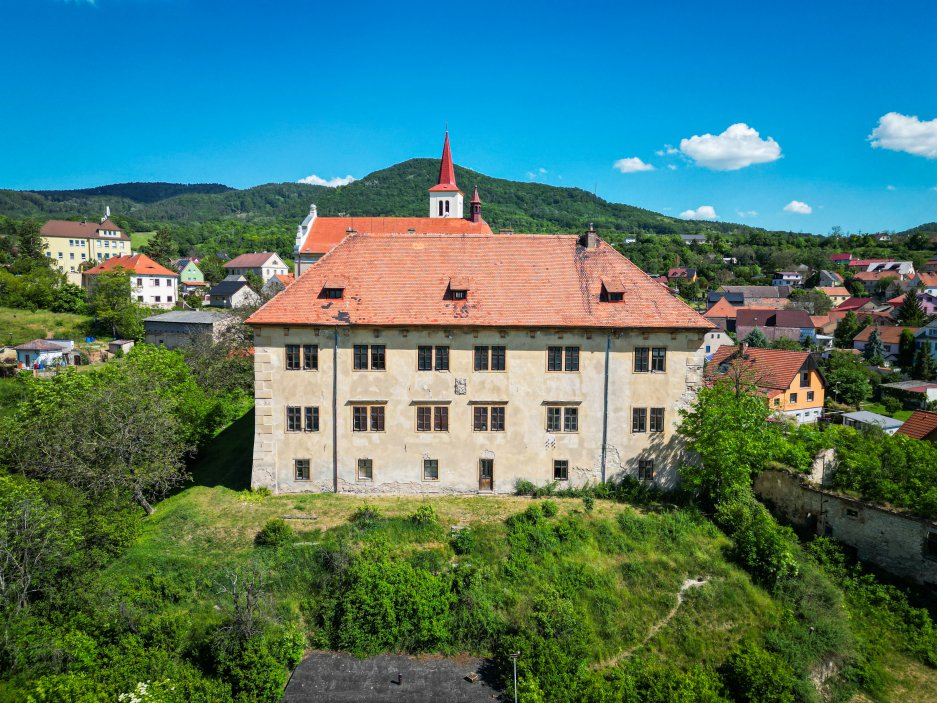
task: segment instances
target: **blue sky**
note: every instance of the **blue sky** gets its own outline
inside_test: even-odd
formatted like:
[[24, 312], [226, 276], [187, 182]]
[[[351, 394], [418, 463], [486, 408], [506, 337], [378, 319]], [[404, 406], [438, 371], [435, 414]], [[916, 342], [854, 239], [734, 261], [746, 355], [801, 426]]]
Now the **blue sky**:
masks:
[[0, 187], [23, 189], [84, 187], [124, 181], [221, 182], [238, 188], [274, 181], [357, 177], [414, 156], [439, 156], [444, 126], [448, 121], [456, 162], [493, 176], [583, 187], [605, 198], [671, 214], [742, 222], [759, 226], [825, 233], [836, 224], [849, 231], [899, 230], [937, 218], [937, 4], [930, 0], [882, 3], [853, 1], [529, 3], [248, 2], [204, 0], [0, 0], [0, 25], [7, 27], [0, 45]]

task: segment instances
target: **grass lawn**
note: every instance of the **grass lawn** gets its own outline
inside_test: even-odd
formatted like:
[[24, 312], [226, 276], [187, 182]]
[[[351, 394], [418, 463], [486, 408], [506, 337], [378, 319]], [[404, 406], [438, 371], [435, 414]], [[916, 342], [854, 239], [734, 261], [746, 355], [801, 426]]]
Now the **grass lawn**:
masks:
[[134, 232], [130, 234], [131, 248], [133, 252], [137, 253], [141, 247], [147, 243], [155, 234], [155, 231], [150, 231], [146, 232]]
[[51, 337], [69, 339], [77, 339], [83, 337], [91, 317], [67, 313], [58, 313], [42, 310], [34, 312], [28, 310], [0, 307], [0, 345], [15, 346], [39, 338]]
[[892, 417], [899, 420], [906, 421], [914, 411], [908, 410], [900, 410], [892, 414], [887, 412], [883, 404], [879, 403], [867, 403], [862, 406], [864, 410], [883, 415]]

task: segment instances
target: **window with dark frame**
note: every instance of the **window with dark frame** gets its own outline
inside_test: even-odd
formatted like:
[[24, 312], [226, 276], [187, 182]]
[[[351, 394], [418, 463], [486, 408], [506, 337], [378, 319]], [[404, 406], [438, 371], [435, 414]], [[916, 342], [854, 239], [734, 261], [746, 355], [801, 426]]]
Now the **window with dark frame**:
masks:
[[547, 409], [547, 431], [556, 433], [561, 431], [562, 425], [562, 408], [553, 406], [549, 406]]
[[578, 408], [574, 407], [566, 407], [564, 410], [563, 431], [567, 433], [573, 433], [578, 432]]
[[428, 406], [417, 406], [417, 412], [416, 425], [417, 432], [428, 432], [432, 430], [431, 421], [431, 408]]
[[418, 370], [423, 371], [428, 371], [432, 370], [441, 371], [449, 371], [449, 346], [431, 346], [427, 345], [418, 347]]
[[577, 372], [579, 369], [579, 347], [569, 346], [565, 347], [559, 346], [549, 346], [548, 351], [547, 370], [551, 372]]
[[354, 345], [354, 370], [368, 370], [369, 350], [368, 345]]
[[473, 409], [473, 430], [479, 432], [488, 431], [488, 419], [489, 415], [487, 406], [475, 406]]
[[331, 288], [322, 288], [322, 298], [329, 299], [343, 299], [343, 288], [337, 288], [333, 287]]
[[568, 372], [579, 372], [579, 355], [580, 351], [579, 347], [573, 346], [566, 346], [565, 351], [564, 370]]
[[449, 346], [435, 346], [435, 370], [440, 371], [449, 371]]
[[563, 371], [563, 348], [559, 346], [550, 346], [548, 349], [548, 359], [547, 370], [551, 372]]
[[647, 408], [633, 408], [633, 412], [632, 433], [642, 433], [646, 432], [647, 426]]
[[370, 406], [370, 431], [375, 432], [383, 432], [385, 428], [385, 408], [382, 406]]
[[474, 349], [474, 371], [489, 371], [489, 360], [490, 348], [487, 346], [476, 346]]
[[428, 481], [434, 481], [439, 479], [439, 471], [438, 460], [434, 459], [423, 459], [423, 480]]
[[300, 363], [300, 345], [285, 345], [286, 353], [286, 370], [298, 370], [301, 368]]
[[368, 406], [353, 406], [353, 432], [366, 432], [368, 429]]
[[307, 406], [304, 410], [305, 427], [304, 428], [306, 432], [319, 432], [319, 408], [316, 406]]
[[810, 371], [805, 371], [801, 373], [800, 385], [803, 389], [803, 387], [810, 387]]
[[502, 346], [491, 346], [491, 371], [504, 371], [506, 367], [506, 347]]
[[453, 300], [463, 300], [467, 299], [467, 290], [451, 289], [451, 296]]
[[433, 414], [433, 430], [436, 432], [448, 432], [449, 428], [449, 418], [448, 407], [442, 406], [435, 406]]
[[656, 347], [652, 349], [651, 360], [651, 372], [666, 372], [666, 348]]
[[357, 480], [362, 481], [373, 481], [373, 459], [357, 459]]
[[634, 351], [634, 372], [649, 372], [649, 363], [650, 349], [646, 347], [637, 347]]
[[653, 433], [660, 433], [664, 432], [664, 408], [650, 408], [649, 432]]
[[490, 421], [490, 430], [493, 432], [501, 432], [505, 430], [505, 408], [502, 406], [491, 406]]
[[791, 393], [790, 396], [790, 403], [797, 403], [798, 401], [798, 394], [796, 393]]
[[287, 406], [287, 425], [286, 432], [297, 432], [301, 431], [302, 413], [301, 407], [297, 406]]
[[638, 467], [638, 480], [651, 481], [654, 479], [654, 460], [639, 460]]
[[295, 480], [300, 481], [306, 481], [310, 480], [310, 459], [294, 459], [294, 472]]
[[385, 345], [371, 345], [371, 370], [385, 370]]
[[318, 345], [303, 345], [303, 370], [318, 370]]
[[808, 402], [810, 402], [814, 401], [815, 395], [814, 391], [808, 391], [806, 395], [806, 398]]
[[418, 370], [423, 371], [433, 370], [433, 346], [418, 346]]
[[564, 481], [568, 480], [568, 472], [569, 464], [568, 460], [553, 460], [553, 480], [558, 481]]

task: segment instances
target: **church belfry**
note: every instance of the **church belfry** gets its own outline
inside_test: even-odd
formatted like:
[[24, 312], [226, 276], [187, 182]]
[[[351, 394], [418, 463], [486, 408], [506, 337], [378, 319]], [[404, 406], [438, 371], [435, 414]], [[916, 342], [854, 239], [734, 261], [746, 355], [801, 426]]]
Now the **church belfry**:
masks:
[[463, 195], [457, 185], [451, 154], [449, 139], [447, 130], [445, 137], [438, 181], [437, 185], [429, 189], [430, 197], [430, 206], [429, 217], [434, 218], [463, 218]]

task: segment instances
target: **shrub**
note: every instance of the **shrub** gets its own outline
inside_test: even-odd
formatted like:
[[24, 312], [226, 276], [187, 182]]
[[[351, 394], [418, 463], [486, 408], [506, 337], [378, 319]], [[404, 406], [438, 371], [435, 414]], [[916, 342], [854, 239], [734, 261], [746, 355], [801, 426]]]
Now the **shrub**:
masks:
[[368, 529], [376, 526], [382, 518], [381, 514], [377, 509], [367, 505], [364, 505], [356, 510], [351, 517], [350, 521], [359, 528]]
[[738, 647], [723, 667], [723, 680], [730, 694], [740, 703], [793, 703], [794, 674], [789, 665], [779, 656], [765, 650], [757, 645], [749, 643]]
[[902, 409], [902, 402], [893, 396], [889, 395], [882, 398], [882, 403], [885, 409], [888, 414], [894, 414]]
[[519, 496], [532, 496], [536, 490], [537, 487], [530, 481], [526, 479], [521, 479], [519, 478], [515, 480], [515, 494]]
[[595, 503], [595, 498], [590, 495], [584, 495], [582, 499], [584, 509], [587, 513], [591, 513], [593, 511]]
[[432, 506], [427, 504], [423, 504], [409, 517], [410, 521], [418, 525], [429, 525], [436, 524], [438, 520], [436, 513]]
[[733, 538], [735, 555], [751, 574], [769, 586], [774, 587], [781, 581], [798, 573], [798, 565], [793, 550], [795, 539], [791, 530], [778, 524], [764, 506], [753, 499], [741, 499], [721, 502], [717, 507], [716, 520]]
[[543, 516], [547, 518], [551, 518], [557, 515], [558, 511], [558, 506], [554, 501], [550, 500], [544, 500], [541, 506]]
[[279, 518], [275, 518], [268, 521], [255, 537], [255, 544], [258, 546], [273, 547], [280, 547], [290, 543], [293, 538], [293, 532], [291, 527], [287, 524], [285, 520]]
[[268, 487], [263, 486], [247, 490], [240, 491], [239, 495], [239, 499], [244, 502], [261, 502], [272, 495], [272, 493]]
[[285, 662], [278, 662], [266, 637], [258, 635], [242, 643], [229, 652], [222, 650], [215, 656], [219, 674], [230, 682], [236, 703], [279, 703], [287, 677]]
[[467, 527], [455, 532], [451, 538], [451, 545], [456, 554], [463, 555], [470, 553], [476, 544], [475, 534], [472, 529]]

